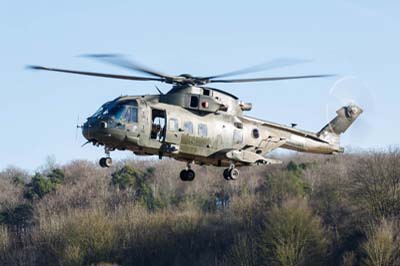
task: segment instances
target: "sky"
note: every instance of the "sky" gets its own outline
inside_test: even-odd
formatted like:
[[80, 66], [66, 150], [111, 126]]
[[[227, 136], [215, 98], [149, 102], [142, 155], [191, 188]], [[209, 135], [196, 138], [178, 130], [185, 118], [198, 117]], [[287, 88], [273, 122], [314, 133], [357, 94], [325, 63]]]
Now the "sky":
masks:
[[[61, 164], [76, 159], [96, 160], [103, 156], [103, 150], [89, 145], [81, 147], [85, 140], [75, 125], [81, 123], [103, 103], [121, 95], [156, 94], [155, 84], [165, 92], [170, 88], [164, 84], [118, 80], [27, 70], [25, 66], [31, 64], [92, 71], [126, 74], [138, 74], [126, 70], [92, 61], [79, 55], [91, 53], [122, 53], [135, 61], [167, 73], [175, 74], [188, 73], [196, 75], [209, 75], [221, 73], [279, 58], [310, 59], [309, 63], [240, 76], [240, 77], [321, 74], [339, 74], [335, 78], [236, 84], [223, 84], [215, 86], [238, 96], [241, 100], [253, 103], [253, 109], [248, 115], [284, 124], [297, 123], [299, 128], [317, 132], [333, 116], [336, 110], [349, 99], [363, 105], [365, 111], [360, 119], [342, 138], [342, 146], [366, 149], [381, 148], [399, 144], [400, 128], [398, 124], [400, 92], [398, 82], [400, 63], [400, 1], [339, 0], [335, 1], [88, 1], [10, 1], [0, 0], [0, 89], [1, 93], [0, 170], [12, 165], [33, 171], [42, 165], [49, 156]], [[132, 158], [130, 152], [113, 152], [113, 158]]]

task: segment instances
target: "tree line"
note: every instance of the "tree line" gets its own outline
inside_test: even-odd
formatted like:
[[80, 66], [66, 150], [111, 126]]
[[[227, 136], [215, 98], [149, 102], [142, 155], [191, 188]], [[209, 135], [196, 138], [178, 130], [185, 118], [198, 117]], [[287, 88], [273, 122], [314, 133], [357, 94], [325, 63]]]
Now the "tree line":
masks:
[[111, 169], [103, 169], [88, 161], [73, 161], [64, 165], [50, 164], [32, 175], [20, 168], [9, 167], [0, 172], [0, 265], [99, 265], [104, 262], [113, 265], [347, 265], [400, 265], [400, 149], [391, 147], [384, 150], [355, 152], [338, 156], [298, 155], [287, 156], [283, 165], [250, 167], [242, 168], [240, 180], [228, 182], [222, 178], [222, 169], [196, 165], [197, 178], [192, 182], [181, 182], [178, 173], [186, 165], [173, 160], [119, 161]]

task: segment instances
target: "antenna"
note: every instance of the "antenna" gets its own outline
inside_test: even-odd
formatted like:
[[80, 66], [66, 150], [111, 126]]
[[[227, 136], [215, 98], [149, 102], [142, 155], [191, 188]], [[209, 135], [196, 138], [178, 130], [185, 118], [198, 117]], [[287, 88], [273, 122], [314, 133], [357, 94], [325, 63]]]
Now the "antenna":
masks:
[[159, 86], [155, 86], [155, 87], [159, 93], [160, 95], [164, 95], [164, 93], [157, 87]]

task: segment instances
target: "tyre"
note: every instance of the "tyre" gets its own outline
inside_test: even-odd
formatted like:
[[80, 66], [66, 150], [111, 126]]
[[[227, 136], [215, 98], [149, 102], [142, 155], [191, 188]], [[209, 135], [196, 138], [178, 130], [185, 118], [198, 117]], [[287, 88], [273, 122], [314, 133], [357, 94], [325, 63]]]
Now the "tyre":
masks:
[[229, 173], [229, 169], [227, 168], [228, 169], [224, 169], [223, 176], [225, 180], [229, 181], [230, 179]]
[[187, 181], [188, 176], [187, 171], [188, 170], [182, 170], [180, 173], [180, 179], [183, 181]]
[[99, 164], [103, 169], [105, 166], [106, 168], [105, 163], [106, 158], [102, 158], [99, 160]]
[[105, 159], [104, 163], [105, 167], [109, 168], [110, 167], [112, 166], [112, 158], [108, 157], [107, 158], [103, 158]]
[[193, 181], [195, 177], [195, 172], [193, 170], [189, 169], [188, 171], [187, 169], [187, 181]]
[[236, 168], [231, 168], [233, 169], [229, 170], [229, 176], [231, 180], [235, 180], [239, 177], [240, 173], [238, 169]]

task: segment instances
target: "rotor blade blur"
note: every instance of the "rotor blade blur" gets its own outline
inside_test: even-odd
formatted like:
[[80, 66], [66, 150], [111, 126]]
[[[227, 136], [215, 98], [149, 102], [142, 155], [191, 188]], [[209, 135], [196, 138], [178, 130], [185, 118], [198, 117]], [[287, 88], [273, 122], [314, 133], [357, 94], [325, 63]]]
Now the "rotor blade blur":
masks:
[[113, 54], [91, 54], [87, 55], [83, 55], [86, 57], [93, 58], [104, 63], [105, 63], [121, 67], [130, 70], [134, 70], [139, 72], [148, 74], [154, 76], [165, 78], [173, 79], [174, 77], [149, 68], [144, 66], [137, 63], [135, 63], [125, 58], [121, 55]]
[[255, 82], [272, 81], [283, 80], [302, 79], [317, 78], [332, 77], [336, 75], [307, 75], [305, 76], [295, 76], [277, 77], [273, 77], [257, 78], [237, 79], [217, 80], [210, 80], [209, 83], [236, 83]]
[[28, 68], [36, 70], [43, 70], [47, 71], [60, 72], [72, 74], [76, 74], [83, 75], [99, 77], [107, 78], [120, 79], [128, 80], [147, 81], [161, 81], [161, 82], [165, 81], [165, 80], [161, 78], [141, 77], [124, 75], [111, 74], [103, 73], [91, 72], [81, 71], [69, 70], [65, 69], [51, 68], [40, 66], [28, 66]]
[[226, 77], [245, 74], [258, 72], [268, 70], [279, 68], [293, 65], [307, 63], [312, 61], [310, 60], [295, 59], [285, 58], [279, 58], [274, 60], [266, 62], [256, 65], [237, 70], [228, 72], [222, 74], [206, 77], [203, 79], [212, 79]]

